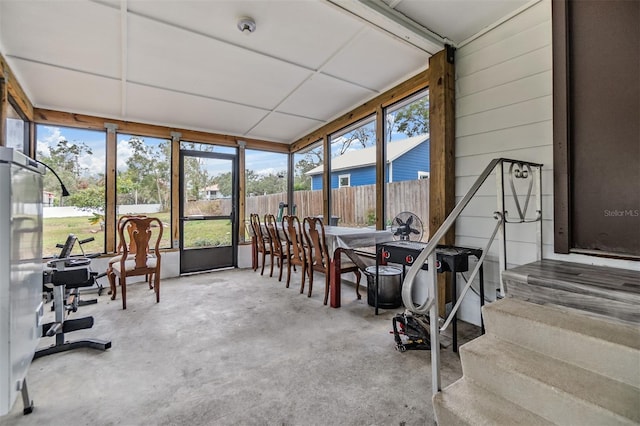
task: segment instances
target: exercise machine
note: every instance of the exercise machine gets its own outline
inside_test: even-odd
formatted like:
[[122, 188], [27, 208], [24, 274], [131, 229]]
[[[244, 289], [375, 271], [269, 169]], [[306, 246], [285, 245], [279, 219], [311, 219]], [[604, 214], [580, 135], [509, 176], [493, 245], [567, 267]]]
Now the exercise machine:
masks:
[[79, 348], [89, 348], [101, 350], [108, 350], [111, 346], [111, 342], [97, 339], [88, 339], [73, 341], [65, 341], [65, 334], [77, 330], [92, 328], [95, 320], [91, 316], [74, 319], [66, 319], [71, 312], [76, 312], [79, 306], [96, 303], [96, 300], [81, 302], [78, 297], [80, 288], [92, 287], [96, 282], [98, 274], [90, 270], [91, 259], [87, 257], [72, 257], [71, 253], [77, 241], [76, 235], [70, 234], [62, 248], [59, 256], [47, 263], [48, 270], [44, 271], [43, 282], [47, 291], [51, 290], [53, 294], [53, 309], [55, 313], [55, 321], [42, 325], [42, 337], [55, 337], [55, 343], [46, 348], [40, 349], [35, 352], [33, 359], [52, 354]]

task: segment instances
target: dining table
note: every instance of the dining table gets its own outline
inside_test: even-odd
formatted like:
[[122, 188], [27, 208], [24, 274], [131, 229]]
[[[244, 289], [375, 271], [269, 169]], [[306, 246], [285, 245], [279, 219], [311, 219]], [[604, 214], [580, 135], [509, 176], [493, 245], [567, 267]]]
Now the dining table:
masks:
[[325, 237], [329, 254], [331, 259], [329, 267], [330, 279], [330, 306], [338, 309], [341, 305], [341, 275], [340, 270], [342, 255], [344, 253], [357, 263], [357, 259], [353, 256], [359, 256], [352, 251], [355, 249], [367, 247], [374, 247], [379, 243], [388, 242], [393, 240], [393, 233], [389, 230], [377, 230], [373, 228], [358, 228], [338, 226], [325, 226]]

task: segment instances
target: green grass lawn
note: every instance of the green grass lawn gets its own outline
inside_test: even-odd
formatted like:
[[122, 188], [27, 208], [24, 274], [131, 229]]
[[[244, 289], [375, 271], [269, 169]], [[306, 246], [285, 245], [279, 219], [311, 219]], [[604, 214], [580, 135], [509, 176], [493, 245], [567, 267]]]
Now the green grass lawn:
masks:
[[[84, 253], [104, 253], [105, 234], [98, 224], [94, 225], [89, 222], [89, 217], [72, 217], [68, 218], [43, 218], [43, 257], [50, 257], [58, 254], [60, 250], [55, 244], [62, 244], [66, 241], [68, 234], [73, 233], [81, 240], [93, 237], [94, 241], [83, 245]], [[185, 224], [185, 247], [200, 247], [231, 244], [231, 227], [229, 221], [193, 221]], [[171, 244], [170, 215], [168, 212], [155, 215], [165, 224], [161, 244], [162, 248], [169, 248]], [[77, 243], [72, 254], [81, 254], [81, 249]]]

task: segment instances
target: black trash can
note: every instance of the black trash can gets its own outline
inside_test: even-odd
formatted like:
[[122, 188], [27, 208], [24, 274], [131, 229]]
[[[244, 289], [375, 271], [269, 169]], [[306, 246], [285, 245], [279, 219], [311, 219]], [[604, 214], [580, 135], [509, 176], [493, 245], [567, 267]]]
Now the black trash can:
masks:
[[[378, 307], [384, 309], [394, 309], [402, 306], [402, 297], [401, 292], [402, 286], [402, 282], [401, 278], [402, 270], [397, 267], [386, 265], [378, 266]], [[370, 306], [375, 306], [376, 265], [365, 268], [365, 273], [367, 277], [367, 301]]]

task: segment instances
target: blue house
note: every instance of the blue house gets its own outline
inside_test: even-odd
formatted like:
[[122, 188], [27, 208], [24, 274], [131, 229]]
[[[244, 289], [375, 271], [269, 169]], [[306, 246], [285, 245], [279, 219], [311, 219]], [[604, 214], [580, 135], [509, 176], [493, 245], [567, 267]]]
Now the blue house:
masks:
[[[387, 155], [385, 167], [385, 182], [394, 182], [419, 179], [428, 177], [430, 160], [429, 153], [429, 134], [424, 134], [393, 142], [387, 144]], [[348, 151], [342, 155], [331, 159], [331, 189], [344, 187], [375, 184], [376, 146]], [[312, 177], [312, 190], [322, 189], [322, 182], [323, 164], [305, 173]]]

